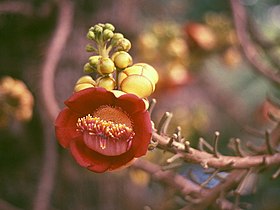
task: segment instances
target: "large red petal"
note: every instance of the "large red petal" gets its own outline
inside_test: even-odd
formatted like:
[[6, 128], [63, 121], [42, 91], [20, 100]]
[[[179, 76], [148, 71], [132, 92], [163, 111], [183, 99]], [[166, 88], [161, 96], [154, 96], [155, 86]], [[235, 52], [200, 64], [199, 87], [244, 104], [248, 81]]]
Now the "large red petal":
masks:
[[110, 170], [114, 170], [125, 167], [128, 167], [134, 158], [135, 156], [134, 151], [130, 150], [129, 151], [121, 155], [113, 157], [111, 161], [111, 163]]
[[77, 141], [72, 141], [70, 145], [70, 150], [73, 156], [78, 163], [79, 164], [82, 166], [87, 168], [92, 171], [100, 173], [108, 170], [111, 164], [110, 159], [111, 158], [98, 154], [100, 153], [97, 153], [87, 147], [82, 140], [75, 140]]
[[113, 104], [113, 101], [115, 97], [112, 93], [103, 88], [88, 88], [83, 90], [82, 90], [73, 94], [69, 99], [65, 101], [65, 104], [72, 110], [79, 113], [84, 114], [88, 114], [93, 112], [99, 107], [102, 105], [108, 105]]
[[115, 105], [120, 107], [124, 110], [130, 115], [134, 114], [135, 113], [144, 111], [146, 108], [145, 104], [142, 99], [141, 99], [135, 95], [131, 94], [123, 94], [125, 95], [121, 95], [115, 102]]
[[150, 142], [152, 134], [152, 126], [150, 116], [148, 112], [147, 111], [145, 112], [139, 113], [135, 115], [132, 116], [132, 119], [134, 123], [134, 125], [133, 129], [135, 133], [135, 135], [132, 141], [131, 151], [132, 150], [136, 151], [135, 152], [135, 157], [139, 157], [145, 155], [147, 151], [148, 146]]
[[68, 147], [70, 142], [71, 141], [81, 135], [80, 133], [76, 131], [76, 124], [78, 117], [79, 119], [79, 114], [71, 111], [69, 108], [64, 108], [59, 114], [56, 119], [55, 124], [55, 130], [56, 136], [60, 144], [64, 147]]

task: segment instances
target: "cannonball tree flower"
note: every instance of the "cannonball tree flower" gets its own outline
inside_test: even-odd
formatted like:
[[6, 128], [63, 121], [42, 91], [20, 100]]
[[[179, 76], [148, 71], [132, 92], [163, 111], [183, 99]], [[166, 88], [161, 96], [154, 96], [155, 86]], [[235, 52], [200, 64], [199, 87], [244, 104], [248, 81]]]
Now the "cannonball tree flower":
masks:
[[133, 94], [127, 94], [119, 90], [107, 91], [106, 89], [98, 87], [90, 87], [74, 93], [65, 103], [66, 107], [60, 112], [55, 122], [56, 135], [59, 142], [64, 148], [68, 148], [75, 159], [81, 166], [85, 167], [94, 172], [101, 172], [110, 171], [121, 168], [128, 165], [135, 159], [146, 154], [152, 133], [152, 127], [150, 117], [147, 111], [145, 102], [140, 98]]

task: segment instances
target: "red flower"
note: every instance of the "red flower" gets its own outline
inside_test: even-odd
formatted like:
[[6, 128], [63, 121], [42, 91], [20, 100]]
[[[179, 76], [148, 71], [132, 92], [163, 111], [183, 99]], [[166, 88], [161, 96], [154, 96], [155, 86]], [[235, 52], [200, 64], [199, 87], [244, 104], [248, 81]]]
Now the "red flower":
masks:
[[86, 167], [90, 170], [96, 172], [102, 172], [114, 170], [127, 165], [135, 158], [145, 155], [151, 138], [152, 128], [149, 114], [146, 110], [145, 104], [143, 100], [132, 94], [124, 94], [118, 97], [114, 94], [102, 88], [88, 88], [73, 94], [65, 103], [67, 107], [60, 112], [55, 122], [56, 136], [60, 144], [64, 147], [69, 149], [76, 160], [81, 166]]

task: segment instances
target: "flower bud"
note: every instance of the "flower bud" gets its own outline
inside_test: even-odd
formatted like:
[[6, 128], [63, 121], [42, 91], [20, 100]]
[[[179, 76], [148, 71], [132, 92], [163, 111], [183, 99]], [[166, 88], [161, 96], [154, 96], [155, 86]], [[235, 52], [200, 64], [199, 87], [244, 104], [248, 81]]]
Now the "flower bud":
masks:
[[89, 64], [91, 63], [86, 63], [84, 66], [83, 71], [86, 73], [91, 73], [95, 71], [95, 69]]
[[94, 32], [94, 27], [90, 27], [89, 30], [90, 31]]
[[101, 33], [103, 31], [103, 27], [99, 25], [95, 25], [93, 28], [93, 32], [96, 33]]
[[98, 67], [99, 60], [101, 57], [102, 56], [96, 55], [89, 57], [89, 63], [93, 69], [97, 70], [97, 65]]
[[84, 84], [79, 84], [75, 85], [74, 90], [74, 92], [77, 92], [82, 90], [85, 89], [94, 87], [94, 86], [88, 83], [82, 83]]
[[89, 30], [87, 34], [87, 38], [90, 40], [94, 40], [95, 39], [95, 35], [94, 32]]
[[98, 23], [97, 25], [103, 28], [105, 27], [105, 24], [101, 23]]
[[77, 84], [81, 84], [85, 83], [92, 84], [94, 87], [96, 84], [96, 83], [92, 78], [91, 76], [88, 75], [80, 77], [76, 83]]
[[98, 24], [99, 25], [95, 25], [93, 28], [93, 31], [95, 36], [95, 40], [100, 40], [101, 39], [101, 35], [103, 31], [103, 27], [102, 26]]
[[127, 68], [122, 72], [127, 75], [135, 74], [142, 75], [146, 77], [155, 85], [157, 84], [158, 80], [158, 74], [156, 70], [150, 65], [145, 63], [137, 63], [132, 66]]
[[158, 75], [155, 69], [151, 66], [147, 64], [143, 63], [139, 63], [134, 65], [123, 70], [119, 75], [119, 79], [118, 81], [120, 85], [121, 90], [128, 93], [132, 93], [136, 95], [141, 98], [143, 98], [147, 97], [152, 94], [155, 89], [155, 86], [158, 81]]
[[114, 33], [113, 38], [112, 36], [111, 44], [114, 46], [116, 46], [119, 40], [124, 38], [123, 34], [119, 33]]
[[94, 52], [95, 50], [95, 49], [91, 44], [87, 44], [85, 49], [86, 49], [87, 52]]
[[112, 38], [114, 34], [111, 30], [107, 29], [106, 28], [103, 32], [103, 39], [104, 41], [108, 40]]
[[102, 58], [104, 57], [100, 58], [97, 66], [97, 71], [101, 74], [109, 74], [113, 72], [114, 72], [115, 68], [114, 63], [110, 58]]
[[124, 51], [120, 51], [115, 53], [114, 53], [112, 57], [112, 59], [114, 62], [116, 67], [121, 68], [119, 69], [123, 69], [131, 65], [132, 65], [132, 58], [129, 53], [128, 53]]
[[96, 83], [95, 82], [92, 78], [91, 76], [84, 76], [80, 78], [76, 83], [75, 88], [74, 86], [74, 91], [77, 92], [84, 89], [88, 88], [95, 87]]
[[111, 30], [112, 32], [116, 29], [115, 28], [112, 24], [108, 23], [105, 23], [105, 24], [104, 28], [107, 29]]
[[104, 76], [106, 77], [101, 77], [97, 79], [97, 85], [98, 87], [102, 87], [109, 91], [113, 90], [115, 87], [116, 83], [114, 79], [110, 76]]
[[131, 43], [128, 39], [124, 38], [122, 39], [120, 39], [117, 44], [117, 47], [118, 51], [126, 51], [126, 52], [130, 50], [131, 46]]
[[144, 76], [135, 74], [133, 75], [127, 76], [122, 82], [120, 85], [121, 90], [127, 93], [131, 93], [136, 95], [140, 98], [145, 98], [149, 96], [153, 93], [154, 89], [154, 86], [150, 80]]

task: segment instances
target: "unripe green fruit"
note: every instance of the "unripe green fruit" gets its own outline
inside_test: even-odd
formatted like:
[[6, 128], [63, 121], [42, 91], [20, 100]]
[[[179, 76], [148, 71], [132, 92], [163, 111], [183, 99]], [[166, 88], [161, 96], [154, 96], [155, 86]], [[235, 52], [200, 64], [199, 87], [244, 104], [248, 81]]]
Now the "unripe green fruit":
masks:
[[97, 67], [97, 71], [101, 74], [109, 74], [113, 72], [114, 72], [115, 68], [114, 63], [110, 58], [105, 58], [101, 57], [99, 60]]
[[116, 67], [121, 68], [119, 69], [123, 69], [131, 65], [132, 65], [133, 61], [132, 63], [132, 58], [129, 53], [128, 53], [124, 51], [120, 51], [115, 53], [114, 53], [112, 57], [112, 59], [114, 62]]
[[115, 80], [112, 77], [108, 76], [104, 76], [106, 77], [101, 77], [97, 79], [97, 85], [98, 87], [102, 87], [109, 91], [114, 89], [116, 84]]

